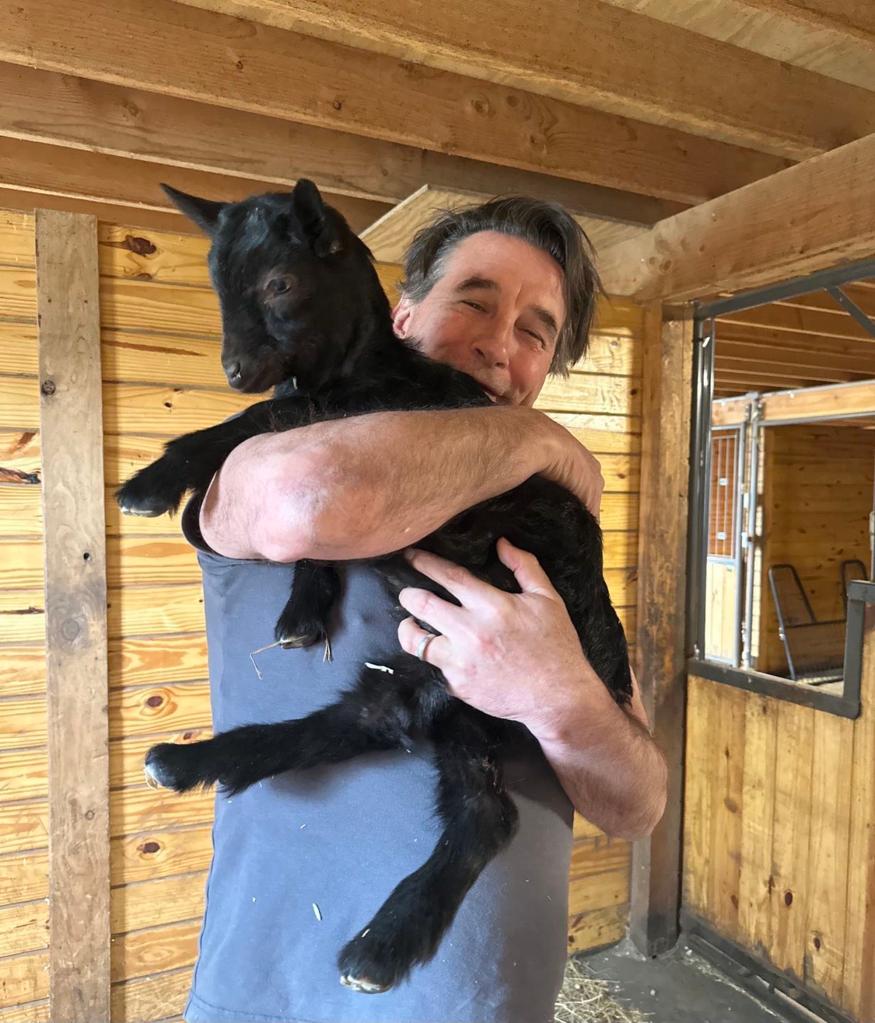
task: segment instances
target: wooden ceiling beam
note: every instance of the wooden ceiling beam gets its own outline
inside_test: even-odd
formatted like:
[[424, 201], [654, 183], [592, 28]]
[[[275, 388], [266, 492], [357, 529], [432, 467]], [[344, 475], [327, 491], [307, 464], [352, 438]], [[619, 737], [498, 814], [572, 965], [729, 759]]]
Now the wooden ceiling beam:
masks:
[[[785, 168], [788, 160], [686, 133], [484, 81], [163, 0], [116, 0], [111, 6], [99, 0], [32, 0], [7, 9], [0, 40], [0, 61], [57, 72], [452, 155], [693, 205]], [[654, 55], [652, 40], [647, 40], [647, 59]]]
[[781, 331], [814, 335], [824, 339], [853, 339], [872, 343], [875, 339], [852, 317], [834, 302], [831, 308], [814, 307], [780, 303], [772, 303], [767, 305], [722, 316], [718, 322], [732, 327], [739, 326], [743, 328], [749, 325]]
[[[175, 211], [160, 188], [162, 180], [186, 191], [220, 200], [236, 200], [264, 190], [264, 182], [212, 174], [173, 167], [5, 138], [0, 138], [0, 208], [5, 190], [22, 191], [68, 197], [74, 200], [169, 213]], [[354, 230], [360, 231], [389, 209], [386, 205], [362, 199], [326, 194], [326, 199], [342, 212]], [[186, 231], [189, 221], [179, 215], [179, 230]]]
[[875, 31], [865, 31], [875, 9], [863, 0], [760, 0], [653, 0], [603, 0], [612, 6], [646, 15], [666, 24], [680, 27], [710, 38], [865, 89], [871, 89], [875, 80]]
[[824, 339], [808, 334], [798, 334], [788, 331], [777, 331], [755, 325], [731, 326], [718, 321], [717, 334], [718, 346], [723, 342], [744, 342], [765, 351], [771, 350], [815, 353], [831, 358], [869, 359], [875, 356], [875, 339], [869, 341], [832, 338]]
[[417, 4], [414, 15], [407, 0], [186, 0], [198, 8], [234, 15], [457, 74], [500, 83], [510, 82], [540, 95], [648, 123], [660, 124], [794, 160], [805, 159], [875, 131], [871, 93], [686, 30], [594, 0], [540, 0], [535, 21], [529, 0], [505, 0], [500, 4]]
[[620, 242], [601, 251], [600, 270], [607, 289], [614, 294], [630, 296], [641, 302], [655, 300], [680, 301], [761, 286], [870, 257], [875, 250], [875, 134], [662, 221], [640, 238]]
[[835, 371], [875, 377], [875, 345], [866, 356], [850, 357], [835, 354], [826, 348], [802, 350], [754, 344], [719, 336], [715, 353], [715, 359], [731, 358], [764, 365], [790, 366], [802, 370], [828, 366]]
[[749, 361], [731, 356], [715, 357], [715, 379], [738, 379], [754, 375], [759, 379], [791, 379], [807, 385], [812, 383], [845, 382], [868, 378], [872, 376], [863, 372], [855, 373], [840, 370], [826, 365], [811, 367], [805, 367], [777, 362], [767, 363], [756, 361]]
[[309, 177], [329, 192], [396, 205], [426, 183], [438, 188], [492, 194], [526, 193], [561, 202], [573, 211], [649, 225], [684, 208], [677, 204], [541, 174], [476, 161], [265, 116], [11, 64], [0, 64], [0, 135], [261, 181], [265, 187], [290, 186], [300, 177]]
[[[425, 185], [404, 201], [393, 208], [377, 221], [360, 234], [379, 262], [402, 263], [409, 244], [416, 232], [433, 220], [440, 210], [454, 208], [485, 199], [482, 195], [438, 189]], [[597, 255], [600, 248], [620, 238], [632, 237], [648, 229], [586, 216], [579, 215], [575, 218], [587, 234]]]

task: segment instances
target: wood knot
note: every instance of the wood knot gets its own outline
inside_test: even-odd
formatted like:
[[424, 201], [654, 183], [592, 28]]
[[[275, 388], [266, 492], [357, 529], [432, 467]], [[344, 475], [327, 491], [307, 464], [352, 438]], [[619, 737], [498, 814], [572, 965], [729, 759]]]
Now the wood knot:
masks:
[[155, 244], [145, 237], [127, 234], [123, 243], [123, 247], [136, 254], [142, 256], [155, 254], [157, 251]]
[[791, 906], [793, 902], [794, 897], [792, 891], [788, 890], [784, 894], [784, 902], [787, 907]]
[[149, 855], [157, 853], [161, 848], [159, 843], [153, 840], [145, 842], [138, 849], [143, 853]]
[[42, 382], [40, 390], [43, 395], [48, 397], [54, 395], [57, 389], [54, 381], [50, 379], [47, 379]]
[[145, 702], [147, 706], [154, 708], [160, 707], [164, 701], [164, 697], [157, 694], [155, 694], [147, 698]]

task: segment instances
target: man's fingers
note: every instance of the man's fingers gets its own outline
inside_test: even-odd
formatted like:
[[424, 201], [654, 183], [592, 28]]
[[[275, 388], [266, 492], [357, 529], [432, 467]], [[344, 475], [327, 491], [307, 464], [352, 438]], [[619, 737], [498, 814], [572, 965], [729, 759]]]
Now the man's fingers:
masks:
[[480, 600], [488, 599], [494, 592], [494, 587], [479, 579], [465, 568], [434, 554], [414, 548], [405, 551], [405, 556], [417, 570], [442, 586], [465, 606]]
[[[402, 621], [398, 628], [398, 637], [402, 649], [414, 656], [418, 656], [421, 644], [425, 638], [434, 635], [421, 628], [413, 618], [407, 618]], [[442, 634], [431, 639], [425, 645], [421, 659], [436, 667], [441, 668], [443, 662], [442, 657], [446, 652], [447, 640]]]
[[558, 596], [549, 578], [534, 555], [512, 545], [506, 538], [502, 537], [498, 540], [497, 549], [500, 560], [511, 570], [524, 593], [538, 593], [552, 597]]
[[398, 600], [401, 606], [419, 619], [427, 623], [437, 631], [443, 633], [449, 633], [459, 622], [461, 608], [426, 590], [413, 587], [405, 587], [398, 593]]

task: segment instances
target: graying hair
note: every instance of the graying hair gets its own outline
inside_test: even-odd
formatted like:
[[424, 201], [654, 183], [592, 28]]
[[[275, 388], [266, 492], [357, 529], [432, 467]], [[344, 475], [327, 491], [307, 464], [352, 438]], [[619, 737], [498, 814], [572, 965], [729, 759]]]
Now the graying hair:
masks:
[[461, 240], [481, 231], [493, 231], [519, 238], [550, 255], [562, 269], [566, 316], [560, 329], [550, 369], [551, 374], [567, 375], [569, 368], [583, 357], [586, 351], [597, 298], [602, 289], [594, 263], [593, 248], [585, 232], [564, 207], [556, 203], [523, 196], [497, 197], [481, 205], [442, 211], [435, 220], [416, 234], [407, 252], [401, 291], [413, 303], [423, 300], [443, 274], [448, 256]]

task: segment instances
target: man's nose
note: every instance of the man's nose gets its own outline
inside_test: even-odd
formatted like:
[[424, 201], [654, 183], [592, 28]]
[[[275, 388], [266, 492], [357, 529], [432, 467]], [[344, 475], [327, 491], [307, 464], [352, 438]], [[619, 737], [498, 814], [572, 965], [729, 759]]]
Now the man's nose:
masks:
[[510, 340], [508, 334], [508, 329], [495, 323], [492, 328], [474, 341], [474, 350], [486, 365], [504, 368], [508, 365]]

